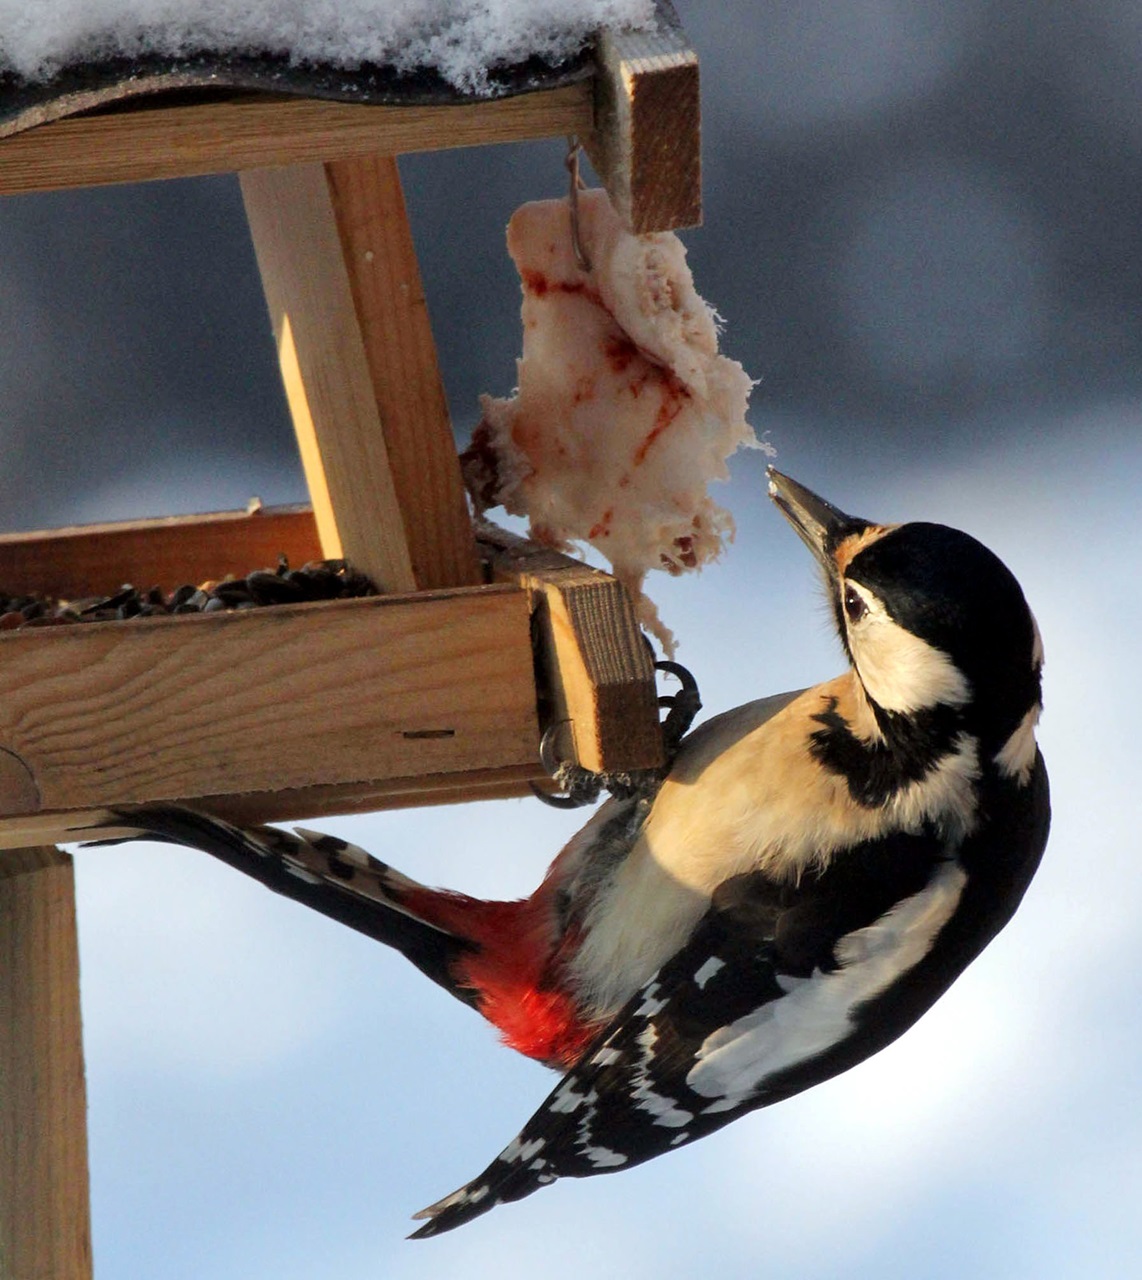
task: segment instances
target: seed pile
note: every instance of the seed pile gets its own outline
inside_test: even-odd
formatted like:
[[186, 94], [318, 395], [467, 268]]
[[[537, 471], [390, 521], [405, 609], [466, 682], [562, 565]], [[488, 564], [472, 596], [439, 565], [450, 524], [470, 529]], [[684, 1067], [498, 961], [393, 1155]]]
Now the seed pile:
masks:
[[168, 593], [157, 587], [141, 590], [129, 584], [110, 596], [73, 600], [60, 600], [30, 595], [8, 595], [0, 590], [0, 630], [11, 630], [31, 626], [51, 626], [84, 622], [121, 620], [129, 618], [246, 609], [277, 604], [361, 597], [378, 594], [370, 580], [341, 560], [313, 561], [294, 571], [283, 556], [275, 569], [255, 570], [242, 579], [231, 578], [195, 585], [185, 584]]

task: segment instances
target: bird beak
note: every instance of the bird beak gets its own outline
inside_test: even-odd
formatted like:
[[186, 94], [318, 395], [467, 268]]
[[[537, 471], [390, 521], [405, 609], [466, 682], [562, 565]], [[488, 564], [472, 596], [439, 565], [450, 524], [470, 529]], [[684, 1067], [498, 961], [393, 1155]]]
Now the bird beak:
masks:
[[836, 578], [837, 570], [834, 554], [836, 548], [843, 538], [868, 527], [867, 521], [844, 513], [791, 478], [779, 472], [771, 466], [768, 470], [769, 481], [768, 490], [770, 496], [831, 579]]

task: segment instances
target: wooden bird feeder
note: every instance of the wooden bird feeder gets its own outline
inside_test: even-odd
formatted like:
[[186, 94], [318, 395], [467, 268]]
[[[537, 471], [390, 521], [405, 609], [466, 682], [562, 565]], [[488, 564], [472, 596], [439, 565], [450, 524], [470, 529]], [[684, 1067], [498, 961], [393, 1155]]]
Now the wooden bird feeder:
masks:
[[0, 535], [0, 589], [69, 598], [112, 592], [124, 583], [177, 585], [289, 561], [344, 557], [378, 583], [379, 597], [9, 632], [0, 635], [0, 1273], [21, 1280], [80, 1280], [91, 1275], [77, 952], [71, 862], [51, 845], [91, 834], [110, 808], [150, 801], [189, 802], [236, 821], [259, 822], [520, 794], [544, 778], [537, 746], [546, 724], [565, 721], [564, 753], [591, 770], [646, 769], [662, 762], [654, 674], [625, 590], [610, 576], [470, 521], [397, 169], [398, 153], [575, 134], [582, 142], [622, 216], [636, 232], [691, 226], [700, 221], [698, 67], [670, 9], [663, 3], [653, 34], [602, 33], [588, 57], [557, 71], [530, 66], [495, 74], [492, 97], [467, 99], [426, 76], [400, 77], [382, 68], [345, 76], [256, 58], [171, 60], [72, 68], [47, 86], [0, 80], [0, 194], [238, 171], [311, 499], [310, 505]]

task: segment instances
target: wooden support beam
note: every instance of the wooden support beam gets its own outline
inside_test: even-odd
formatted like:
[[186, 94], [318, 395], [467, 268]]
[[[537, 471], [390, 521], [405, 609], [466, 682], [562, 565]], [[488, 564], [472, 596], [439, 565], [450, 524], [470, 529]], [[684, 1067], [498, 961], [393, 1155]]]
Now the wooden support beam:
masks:
[[87, 1157], [86, 1102], [81, 1034], [74, 885], [71, 859], [53, 848], [36, 848], [0, 855], [0, 1274], [7, 1280], [91, 1280], [92, 1265]]
[[385, 589], [403, 591], [478, 584], [481, 579], [446, 403], [395, 158], [374, 157], [242, 174], [242, 187], [319, 531], [327, 555], [344, 556]]
[[378, 153], [393, 154], [590, 133], [593, 122], [592, 85], [588, 82], [496, 100], [456, 105], [376, 105], [250, 95], [189, 105], [145, 107], [136, 103], [131, 110], [76, 116], [39, 126], [0, 141], [0, 195], [238, 171], [267, 166], [294, 165]]
[[[8, 127], [25, 130], [0, 139], [0, 194], [180, 177], [569, 135], [580, 137], [622, 217], [639, 233], [696, 225], [701, 220], [699, 66], [668, 0], [658, 0], [657, 28], [647, 33], [603, 32], [598, 41], [594, 79], [488, 101], [442, 105], [339, 102], [248, 93], [179, 105], [147, 106], [141, 95], [119, 110], [93, 95], [90, 104], [104, 109], [81, 114], [82, 97], [76, 98], [67, 117], [31, 127], [15, 122]], [[108, 92], [143, 93], [134, 83]]]
[[527, 595], [512, 586], [492, 586], [449, 592], [280, 606], [249, 611], [152, 618], [15, 631], [0, 635], [0, 786], [8, 816], [167, 799], [188, 799], [436, 775], [462, 776], [494, 769], [536, 770], [538, 737]]
[[369, 365], [344, 258], [325, 167], [315, 164], [243, 172], [242, 190], [321, 543], [326, 556], [347, 558], [385, 591], [411, 592], [416, 584]]
[[381, 423], [415, 581], [419, 590], [479, 584], [482, 578], [424, 292], [395, 156], [379, 156], [331, 162], [325, 166], [331, 201]]
[[[551, 786], [537, 759], [525, 765], [471, 770], [461, 773], [429, 774], [367, 782], [336, 784], [240, 794], [208, 795], [192, 799], [194, 805], [239, 825], [296, 821], [405, 808], [533, 796], [531, 784]], [[133, 828], [115, 822], [112, 812], [104, 807], [45, 811], [0, 818], [0, 859], [8, 849], [21, 849], [36, 839], [71, 843], [133, 834]]]
[[517, 582], [530, 593], [543, 675], [542, 692], [551, 705], [540, 710], [543, 722], [567, 724], [566, 740], [561, 744], [561, 756], [597, 773], [658, 767], [664, 762], [653, 662], [642, 636], [627, 592], [618, 581], [557, 552], [543, 548], [486, 523], [479, 528], [479, 538], [498, 578]]
[[699, 66], [697, 56], [688, 44], [671, 5], [659, 0], [657, 29], [649, 33], [601, 32], [597, 50], [598, 72], [595, 79], [595, 129], [581, 139], [619, 214], [637, 234], [695, 226], [701, 222], [700, 119]]
[[110, 594], [127, 582], [144, 589], [155, 584], [169, 591], [180, 585], [233, 576], [241, 578], [255, 568], [275, 568], [279, 555], [285, 555], [293, 568], [322, 556], [311, 507], [299, 505], [120, 522], [0, 535], [0, 592], [72, 599]]

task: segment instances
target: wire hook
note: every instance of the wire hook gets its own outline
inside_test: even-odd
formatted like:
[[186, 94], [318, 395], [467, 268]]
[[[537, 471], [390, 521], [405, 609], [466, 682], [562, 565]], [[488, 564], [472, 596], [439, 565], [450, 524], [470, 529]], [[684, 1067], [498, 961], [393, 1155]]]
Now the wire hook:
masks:
[[579, 159], [582, 147], [576, 135], [568, 135], [568, 150], [565, 160], [565, 165], [568, 170], [570, 178], [569, 203], [572, 246], [577, 264], [584, 273], [591, 273], [592, 264], [583, 246], [580, 227], [578, 192], [586, 187], [581, 177]]

